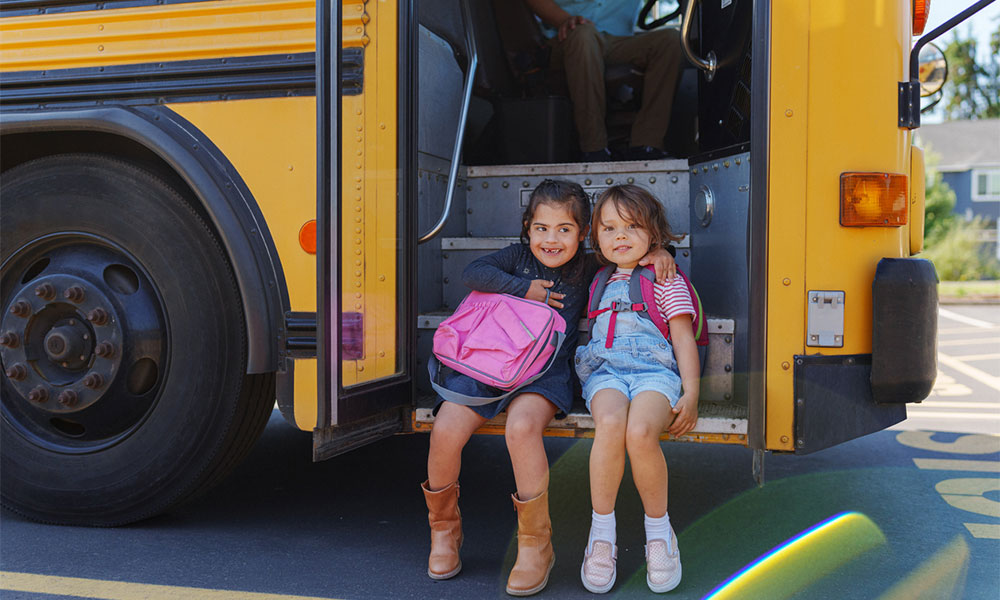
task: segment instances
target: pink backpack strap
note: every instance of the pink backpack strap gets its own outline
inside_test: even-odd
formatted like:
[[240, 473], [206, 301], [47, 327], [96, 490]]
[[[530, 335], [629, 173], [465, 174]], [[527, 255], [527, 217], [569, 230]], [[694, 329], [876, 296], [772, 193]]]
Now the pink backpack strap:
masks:
[[608, 281], [614, 270], [611, 266], [604, 266], [599, 269], [591, 283], [587, 307], [588, 329], [588, 334], [592, 336], [594, 323], [597, 316], [608, 309], [598, 310], [599, 305]]
[[629, 285], [629, 296], [633, 303], [641, 303], [645, 304], [645, 310], [637, 311], [640, 317], [648, 318], [664, 336], [668, 340], [670, 339], [669, 330], [669, 325], [662, 317], [656, 303], [654, 287], [655, 273], [651, 267], [646, 266], [634, 268]]

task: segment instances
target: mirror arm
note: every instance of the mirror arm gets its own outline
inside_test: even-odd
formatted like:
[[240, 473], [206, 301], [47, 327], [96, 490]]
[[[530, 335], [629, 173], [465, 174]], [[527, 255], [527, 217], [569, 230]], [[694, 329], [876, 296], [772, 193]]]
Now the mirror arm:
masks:
[[904, 127], [912, 130], [920, 127], [920, 84], [918, 76], [919, 70], [919, 53], [925, 45], [953, 28], [993, 2], [995, 0], [980, 0], [919, 39], [910, 52], [909, 69], [909, 81], [899, 82], [898, 86], [899, 96], [899, 127]]

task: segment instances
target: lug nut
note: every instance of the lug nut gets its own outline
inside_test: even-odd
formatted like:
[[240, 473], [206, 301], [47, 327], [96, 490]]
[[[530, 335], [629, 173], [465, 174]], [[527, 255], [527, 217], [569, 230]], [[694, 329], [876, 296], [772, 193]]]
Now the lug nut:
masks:
[[45, 283], [40, 285], [35, 288], [35, 295], [44, 300], [49, 301], [54, 300], [56, 296], [56, 291], [54, 287], [49, 283]]
[[98, 356], [104, 358], [109, 358], [115, 355], [115, 349], [113, 345], [109, 342], [102, 342], [96, 346], [95, 352]]
[[92, 389], [96, 389], [101, 387], [104, 382], [103, 378], [100, 374], [96, 373], [89, 373], [82, 381], [83, 385], [88, 388]]
[[28, 374], [27, 368], [21, 363], [17, 363], [9, 367], [6, 371], [6, 375], [11, 379], [16, 381], [20, 381], [26, 378]]
[[22, 300], [17, 302], [11, 307], [10, 312], [16, 316], [24, 318], [31, 314], [31, 307], [29, 303]]
[[87, 319], [95, 325], [100, 326], [105, 325], [108, 320], [108, 313], [103, 308], [97, 307], [90, 311], [87, 315]]
[[18, 346], [19, 342], [19, 338], [17, 334], [13, 332], [8, 331], [0, 335], [0, 344], [7, 347], [14, 348]]
[[85, 297], [85, 290], [80, 286], [73, 286], [64, 291], [64, 297], [68, 300], [75, 303], [79, 303], [83, 301]]
[[38, 403], [43, 403], [47, 401], [49, 396], [48, 390], [45, 387], [39, 386], [30, 391], [28, 395], [28, 399], [33, 402]]
[[57, 399], [60, 404], [66, 407], [70, 407], [75, 406], [78, 400], [78, 394], [73, 390], [65, 390], [60, 393]]

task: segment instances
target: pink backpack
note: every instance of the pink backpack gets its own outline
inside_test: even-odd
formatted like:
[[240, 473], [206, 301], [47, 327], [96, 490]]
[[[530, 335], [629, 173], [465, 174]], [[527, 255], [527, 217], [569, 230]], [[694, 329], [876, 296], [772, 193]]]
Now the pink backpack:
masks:
[[[547, 370], [565, 339], [566, 323], [554, 308], [544, 303], [510, 295], [472, 291], [451, 315], [440, 324], [433, 337], [433, 354], [428, 365], [432, 387], [446, 400], [467, 405], [483, 405], [504, 398], [536, 379]], [[508, 391], [501, 396], [484, 398], [463, 395], [445, 388], [439, 381], [440, 363], [489, 386]]]

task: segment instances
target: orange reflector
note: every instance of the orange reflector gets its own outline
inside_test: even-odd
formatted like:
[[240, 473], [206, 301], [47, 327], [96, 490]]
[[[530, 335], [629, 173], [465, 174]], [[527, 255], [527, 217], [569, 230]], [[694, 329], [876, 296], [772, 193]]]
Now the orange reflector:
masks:
[[913, 22], [912, 35], [916, 36], [922, 34], [928, 21], [930, 8], [930, 0], [913, 0]]
[[842, 173], [840, 184], [840, 223], [844, 226], [882, 226], [889, 227], [905, 225], [908, 217], [907, 204], [907, 176], [899, 174], [877, 173]]
[[300, 228], [299, 235], [299, 241], [300, 245], [305, 252], [315, 255], [316, 253], [316, 220], [309, 220]]

